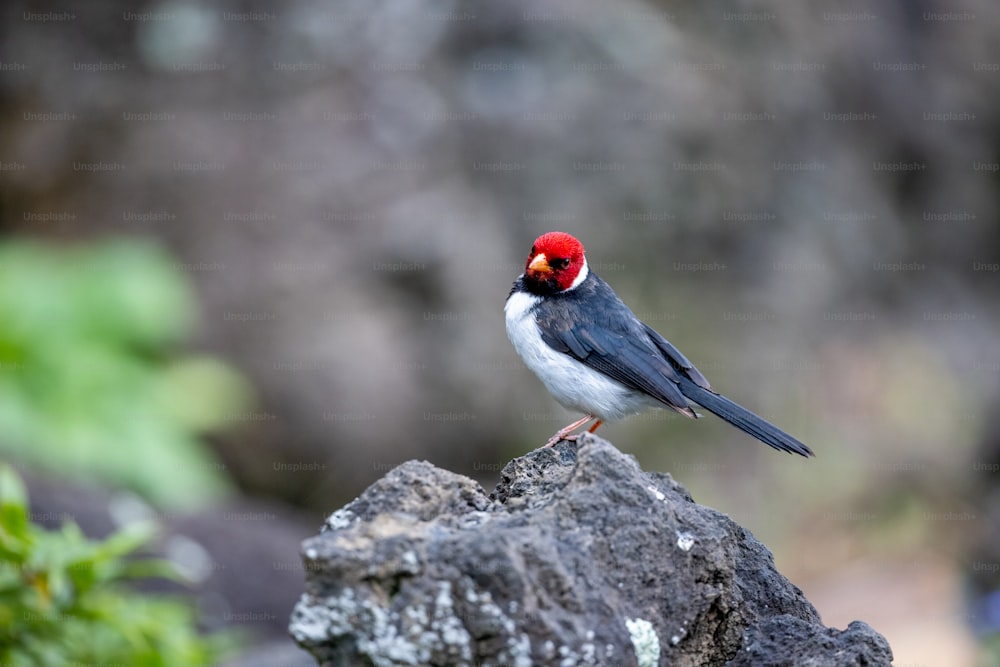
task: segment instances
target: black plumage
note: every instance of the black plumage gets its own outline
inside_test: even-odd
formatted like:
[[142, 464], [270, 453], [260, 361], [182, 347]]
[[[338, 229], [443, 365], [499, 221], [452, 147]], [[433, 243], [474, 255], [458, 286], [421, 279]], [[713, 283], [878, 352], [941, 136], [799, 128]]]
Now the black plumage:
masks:
[[[778, 450], [811, 456], [813, 452], [803, 443], [757, 415], [712, 390], [707, 380], [680, 351], [649, 326], [641, 322], [602, 279], [592, 272], [576, 288], [559, 292], [546, 289], [544, 297], [533, 310], [542, 340], [552, 349], [570, 356], [596, 371], [632, 389], [645, 393], [678, 412], [694, 418], [698, 415], [689, 406], [690, 400], [731, 424]], [[527, 289], [527, 285], [515, 283], [514, 290]]]

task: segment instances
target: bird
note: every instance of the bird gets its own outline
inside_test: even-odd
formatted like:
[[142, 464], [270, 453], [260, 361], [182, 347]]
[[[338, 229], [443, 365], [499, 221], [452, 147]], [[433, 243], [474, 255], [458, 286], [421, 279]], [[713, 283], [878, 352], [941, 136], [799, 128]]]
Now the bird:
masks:
[[569, 233], [554, 231], [540, 235], [533, 244], [523, 273], [515, 279], [504, 306], [507, 337], [526, 366], [536, 374], [556, 401], [566, 408], [586, 415], [555, 433], [543, 447], [551, 447], [562, 440], [575, 441], [581, 436], [572, 432], [596, 419], [587, 432], [593, 433], [603, 424], [656, 407], [669, 408], [689, 418], [701, 417], [692, 406], [698, 405], [777, 450], [809, 457], [815, 455], [808, 446], [756, 414], [714, 391], [703, 374], [670, 342], [635, 315], [608, 284], [589, 268], [582, 243]]

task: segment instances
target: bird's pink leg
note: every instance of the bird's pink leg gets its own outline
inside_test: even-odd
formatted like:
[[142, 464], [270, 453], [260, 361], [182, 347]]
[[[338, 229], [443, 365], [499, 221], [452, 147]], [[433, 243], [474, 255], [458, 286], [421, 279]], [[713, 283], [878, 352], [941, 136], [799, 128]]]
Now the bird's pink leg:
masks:
[[604, 423], [603, 420], [599, 419], [588, 429], [588, 433], [593, 433]]
[[[552, 447], [561, 440], [575, 441], [580, 436], [576, 435], [568, 435], [574, 430], [594, 419], [594, 415], [587, 415], [582, 418], [565, 427], [552, 436], [543, 447]], [[602, 422], [599, 420], [597, 424], [599, 426]]]

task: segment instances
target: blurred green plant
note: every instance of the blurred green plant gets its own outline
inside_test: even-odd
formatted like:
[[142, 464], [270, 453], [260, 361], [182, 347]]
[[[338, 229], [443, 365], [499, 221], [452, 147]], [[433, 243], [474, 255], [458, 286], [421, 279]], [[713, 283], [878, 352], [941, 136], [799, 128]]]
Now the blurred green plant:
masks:
[[181, 600], [128, 591], [125, 582], [152, 576], [178, 579], [176, 572], [167, 561], [126, 558], [153, 537], [156, 527], [149, 523], [130, 526], [102, 541], [87, 540], [74, 523], [65, 523], [60, 531], [47, 531], [29, 522], [25, 489], [13, 469], [0, 464], [0, 664], [13, 667], [58, 667], [84, 664], [162, 667], [211, 665], [236, 646], [232, 634], [198, 635], [192, 608]]
[[32, 241], [14, 241], [0, 246], [0, 448], [31, 464], [74, 477], [89, 474], [133, 489], [160, 506], [195, 506], [223, 495], [228, 489], [227, 479], [203, 442], [202, 434], [226, 425], [226, 416], [247, 407], [250, 393], [246, 383], [230, 368], [214, 358], [184, 356], [175, 347], [190, 334], [196, 310], [192, 289], [175, 263], [155, 244], [132, 241], [114, 241], [87, 247], [56, 247]]

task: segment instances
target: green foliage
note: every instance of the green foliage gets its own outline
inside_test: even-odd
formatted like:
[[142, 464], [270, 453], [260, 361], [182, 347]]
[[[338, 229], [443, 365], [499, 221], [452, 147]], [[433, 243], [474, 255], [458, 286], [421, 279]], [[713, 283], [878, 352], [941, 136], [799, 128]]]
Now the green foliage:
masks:
[[24, 240], [0, 246], [0, 446], [26, 462], [73, 475], [92, 474], [132, 488], [162, 506], [195, 506], [222, 495], [228, 487], [199, 435], [224, 425], [226, 415], [244, 409], [248, 401], [248, 389], [237, 374], [216, 359], [179, 356], [174, 347], [189, 335], [196, 310], [191, 288], [176, 265], [154, 244], [118, 241], [90, 247], [58, 248]]
[[185, 603], [161, 596], [141, 595], [128, 591], [122, 583], [151, 574], [173, 576], [173, 570], [165, 561], [125, 560], [152, 537], [156, 529], [148, 524], [127, 528], [102, 541], [86, 540], [74, 523], [66, 523], [60, 531], [46, 531], [29, 522], [26, 494], [18, 476], [8, 466], [0, 466], [0, 665], [15, 667], [54, 667], [83, 664], [107, 664], [154, 667], [207, 665], [216, 662], [233, 642], [222, 636], [203, 638], [196, 633], [194, 613]]

